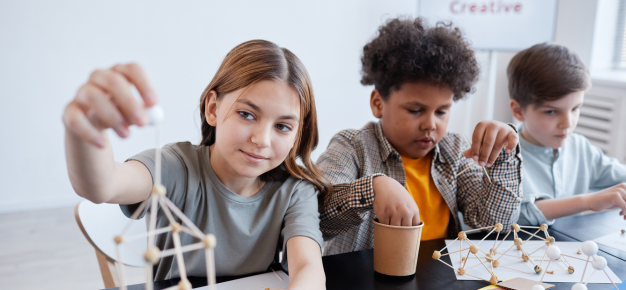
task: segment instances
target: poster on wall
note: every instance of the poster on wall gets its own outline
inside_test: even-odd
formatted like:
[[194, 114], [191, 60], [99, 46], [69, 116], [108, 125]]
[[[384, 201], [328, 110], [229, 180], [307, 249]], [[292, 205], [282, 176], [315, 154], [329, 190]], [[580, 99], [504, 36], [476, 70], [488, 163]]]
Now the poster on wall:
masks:
[[438, 21], [451, 21], [462, 30], [471, 41], [474, 48], [481, 50], [521, 50], [538, 43], [553, 41], [555, 33], [557, 12], [557, 0], [495, 0], [491, 1], [469, 0], [419, 0], [418, 15], [427, 19], [431, 25]]

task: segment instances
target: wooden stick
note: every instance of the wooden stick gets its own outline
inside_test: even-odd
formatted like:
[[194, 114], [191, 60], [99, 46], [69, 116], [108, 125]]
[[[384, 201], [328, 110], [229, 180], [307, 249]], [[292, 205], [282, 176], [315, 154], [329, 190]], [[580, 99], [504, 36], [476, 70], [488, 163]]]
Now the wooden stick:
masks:
[[567, 267], [571, 266], [571, 265], [562, 254], [560, 258], [562, 258], [564, 262], [564, 265], [565, 263]]
[[[156, 231], [157, 216], [158, 210], [158, 200], [157, 196], [151, 196], [150, 220], [149, 223], [149, 233], [152, 232]], [[148, 235], [148, 246], [154, 246], [155, 244], [155, 235]]]
[[533, 228], [540, 229], [540, 227], [536, 226], [520, 226], [520, 228]]
[[169, 227], [165, 227], [144, 233], [138, 234], [134, 236], [128, 237], [124, 237], [124, 242], [127, 242], [142, 238], [147, 237], [152, 235], [152, 236], [167, 232], [171, 230], [171, 228]]
[[470, 248], [464, 248], [466, 249], [458, 250], [453, 252], [449, 252], [444, 254], [441, 254], [441, 256], [444, 256], [459, 252], [460, 251], [468, 250]]
[[149, 200], [146, 200], [142, 202], [137, 209], [130, 218], [130, 219], [125, 226], [120, 234], [120, 235], [124, 235], [125, 232], [129, 229], [132, 224], [143, 211], [148, 201]]
[[[531, 253], [529, 256], [530, 258], [530, 255], [531, 255], [545, 247], [546, 246], [544, 243], [544, 245]], [[545, 253], [544, 256], [545, 258]]]
[[447, 248], [448, 246], [452, 246], [458, 239], [458, 236], [456, 239], [452, 241], [449, 245], [447, 245], [443, 248], [439, 251], [441, 252]]
[[172, 235], [174, 244], [174, 248], [176, 252], [177, 263], [179, 269], [179, 273], [181, 280], [188, 280], [187, 277], [185, 265], [183, 257], [183, 254], [181, 250], [181, 244], [179, 234], [178, 232], [172, 232]]
[[[589, 261], [587, 260], [586, 260], [576, 257], [563, 254], [562, 255], [562, 256], [566, 256], [571, 258], [576, 259], [583, 261]], [[582, 284], [582, 281], [581, 282]]]
[[153, 282], [152, 271], [153, 271], [151, 263], [146, 263], [145, 269], [146, 279], [146, 290], [153, 290]]
[[549, 268], [551, 261], [552, 260], [549, 260], [548, 265], [547, 264], [545, 271], [544, 269], [544, 274], [542, 276], [540, 280], [540, 282], [543, 282], [543, 279], [545, 275]]
[[166, 203], [164, 202], [165, 198], [160, 198], [158, 199], [159, 205], [160, 205], [162, 210], [165, 214], [170, 224], [177, 223], [170, 211]]
[[[180, 247], [181, 252], [183, 253], [196, 250], [203, 248], [204, 248], [204, 243], [201, 242], [199, 243], [187, 245]], [[174, 248], [170, 248], [172, 249], [168, 249], [161, 252], [160, 257], [162, 258], [170, 256], [176, 254], [176, 249]]]
[[595, 273], [597, 271], [595, 268], [594, 270], [591, 275], [590, 275], [585, 283], [585, 285], [587, 285], [592, 277]]
[[[529, 259], [528, 259], [534, 267], [536, 265], [531, 258], [530, 255], [529, 256], [523, 247], [521, 247], [522, 251], [522, 253], [526, 255], [526, 257], [527, 255]], [[544, 254], [545, 256], [545, 253]]]
[[130, 243], [126, 243], [126, 241], [124, 241], [123, 244], [131, 250], [141, 256], [144, 254], [144, 251], [141, 250], [137, 248], [131, 244]]
[[215, 249], [211, 248], [209, 249], [205, 249], [205, 256], [207, 272], [208, 284], [210, 290], [215, 290], [216, 279], [215, 270], [214, 250]]
[[278, 275], [276, 271], [272, 268], [270, 266], [270, 268], [273, 272], [278, 278], [279, 279], [282, 281], [283, 281], [283, 278]]
[[536, 236], [536, 235], [540, 230], [539, 228], [535, 233], [528, 237], [528, 239], [526, 239], [526, 240], [523, 244], [523, 245], [527, 242], [534, 236]]
[[440, 259], [437, 260], [443, 263], [454, 270], [457, 270], [455, 268], [444, 261]]
[[470, 251], [468, 251], [465, 261], [460, 261], [460, 263], [463, 262], [463, 264], [461, 268], [465, 268], [465, 266], [469, 258]]
[[509, 231], [501, 241], [496, 248], [497, 250], [503, 242], [505, 239], [506, 241], [506, 239], [511, 232]]
[[525, 230], [521, 229], [519, 230], [521, 231], [531, 235], [531, 237], [533, 236], [540, 239], [544, 241], [546, 241], [546, 239], [544, 238], [542, 238]]
[[472, 168], [473, 167], [469, 166], [468, 167], [455, 175], [455, 178], [464, 173]]
[[172, 211], [175, 214], [180, 218], [182, 222], [186, 225], [198, 235], [203, 236], [204, 234], [197, 226], [184, 215], [181, 210], [168, 199], [164, 199], [164, 201], [169, 207]]
[[471, 240], [467, 239], [466, 240], [467, 242], [473, 244], [471, 245], [476, 245], [479, 251], [481, 251], [486, 257], [487, 253], [483, 251], [480, 247], [477, 246], [479, 245], [474, 244]]
[[498, 240], [500, 232], [497, 232], [497, 235], [495, 241], [494, 239], [494, 244], [492, 248], [495, 249], [496, 244]]
[[492, 226], [486, 226], [488, 227], [483, 227], [475, 229], [470, 229], [472, 230], [463, 231], [466, 233], [477, 231], [485, 229], [492, 228]]
[[525, 272], [517, 269], [501, 266], [498, 267], [503, 268], [516, 271], [526, 274], [531, 274], [533, 273], [527, 272]]
[[619, 289], [616, 284], [612, 281], [605, 269], [603, 271], [611, 283], [612, 283], [616, 290]]
[[122, 290], [127, 290], [126, 284], [125, 273], [124, 269], [123, 268], [123, 264], [121, 258], [121, 256], [120, 247], [118, 243], [116, 246], [116, 260], [118, 273], [120, 281], [120, 285], [119, 289]]
[[499, 260], [503, 256], [511, 249], [516, 245], [513, 245], [503, 253], [501, 255], [497, 260]]
[[495, 228], [493, 229], [485, 236], [483, 238], [477, 245], [477, 246], [481, 243], [490, 235], [495, 231]]
[[460, 263], [462, 260], [462, 246], [463, 240], [460, 240], [460, 246], [461, 250], [459, 254], [460, 254]]
[[584, 282], [583, 281], [586, 270], [589, 260], [590, 256], [588, 256], [588, 259], [586, 261], [585, 266], [582, 277], [581, 276], [581, 280], [580, 283]]
[[475, 254], [474, 254], [479, 260], [480, 262], [491, 275], [494, 275], [492, 271], [490, 271], [482, 261], [482, 259], [481, 259]]
[[[539, 265], [540, 268], [544, 260], [547, 253], [547, 249], [545, 253], [544, 251], [544, 254]], [[550, 264], [550, 260], [549, 258], [549, 262]], [[529, 257], [531, 256], [529, 255], [528, 255]]]
[[161, 185], [161, 148], [159, 144], [160, 144], [160, 126], [157, 122], [157, 124], [155, 124], [155, 142], [156, 146], [155, 157], [155, 184], [160, 185]]
[[203, 237], [204, 236], [199, 236], [192, 230], [186, 227], [181, 225], [181, 231], [186, 233], [190, 235], [199, 239], [202, 239]]
[[[492, 183], [492, 181], [487, 171], [484, 167], [485, 166], [479, 166], [482, 168], [490, 183]], [[467, 135], [463, 135], [465, 136], [467, 140], [470, 144], [471, 145], [472, 143], [468, 136]]]

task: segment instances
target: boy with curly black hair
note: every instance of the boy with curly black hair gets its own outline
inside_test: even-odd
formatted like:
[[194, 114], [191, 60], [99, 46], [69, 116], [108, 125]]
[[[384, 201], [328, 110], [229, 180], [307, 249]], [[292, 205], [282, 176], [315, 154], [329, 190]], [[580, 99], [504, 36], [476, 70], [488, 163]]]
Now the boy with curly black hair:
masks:
[[[362, 59], [362, 85], [375, 85], [370, 97], [371, 112], [381, 121], [369, 123], [359, 130], [344, 130], [334, 136], [327, 149], [317, 161], [325, 176], [334, 186], [334, 192], [326, 197], [321, 208], [321, 228], [326, 240], [325, 255], [373, 248], [373, 222], [376, 217], [381, 223], [398, 226], [415, 226], [424, 223], [422, 240], [450, 237], [456, 237], [461, 228], [457, 211], [463, 213], [465, 223], [476, 228], [502, 223], [506, 228], [518, 220], [521, 197], [521, 160], [517, 132], [513, 126], [494, 121], [481, 122], [476, 126], [471, 146], [462, 135], [446, 132], [451, 105], [471, 93], [480, 73], [474, 53], [458, 28], [439, 22], [433, 27], [427, 26], [422, 19], [398, 19], [391, 20], [379, 28], [378, 35], [364, 47]], [[490, 176], [483, 175], [483, 165]]]

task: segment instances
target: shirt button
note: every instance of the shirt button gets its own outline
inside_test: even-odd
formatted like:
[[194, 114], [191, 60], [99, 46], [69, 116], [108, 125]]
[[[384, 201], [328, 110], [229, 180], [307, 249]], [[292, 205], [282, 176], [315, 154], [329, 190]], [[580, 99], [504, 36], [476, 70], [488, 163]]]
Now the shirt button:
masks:
[[550, 149], [546, 149], [545, 152], [546, 154], [550, 154]]

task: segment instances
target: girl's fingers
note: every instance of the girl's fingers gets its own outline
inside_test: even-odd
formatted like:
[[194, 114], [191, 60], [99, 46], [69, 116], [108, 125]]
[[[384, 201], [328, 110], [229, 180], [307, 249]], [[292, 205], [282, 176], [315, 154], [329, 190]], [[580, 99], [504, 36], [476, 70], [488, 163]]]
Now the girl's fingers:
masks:
[[89, 82], [97, 86], [102, 90], [110, 95], [113, 101], [117, 106], [128, 123], [141, 126], [147, 123], [147, 117], [143, 109], [143, 106], [133, 97], [130, 84], [124, 76], [111, 70], [95, 70], [90, 77]]
[[497, 135], [497, 131], [490, 130], [486, 130], [481, 143], [481, 147], [479, 159], [479, 165], [484, 167], [487, 163], [496, 142]]
[[125, 121], [119, 110], [115, 105], [107, 96], [102, 96], [97, 98], [93, 98], [93, 112], [98, 120], [100, 124], [107, 128], [112, 128], [120, 137], [124, 138], [128, 136], [129, 132]]
[[65, 109], [63, 116], [63, 121], [67, 130], [71, 132], [79, 138], [100, 148], [103, 148], [105, 142], [102, 136], [100, 131], [94, 127], [88, 119], [83, 108], [82, 109], [78, 102], [72, 101]]
[[121, 65], [112, 66], [112, 70], [117, 72], [121, 74], [131, 82], [137, 89], [145, 103], [147, 107], [151, 107], [158, 102], [158, 98], [152, 85], [149, 80], [148, 76], [140, 65], [133, 63]]
[[507, 135], [507, 139], [506, 152], [508, 153], [512, 152], [516, 147], [519, 141], [519, 138], [517, 134], [515, 133], [510, 133]]

